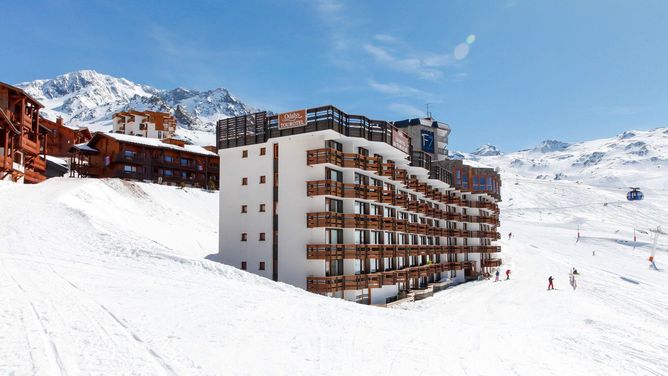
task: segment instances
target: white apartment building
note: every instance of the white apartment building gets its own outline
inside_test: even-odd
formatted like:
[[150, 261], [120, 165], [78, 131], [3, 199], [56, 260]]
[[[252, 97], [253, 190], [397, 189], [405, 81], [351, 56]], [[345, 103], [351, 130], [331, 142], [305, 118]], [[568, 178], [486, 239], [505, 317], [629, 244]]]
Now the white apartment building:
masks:
[[141, 136], [149, 138], [161, 139], [172, 138], [175, 133], [177, 123], [175, 118], [171, 114], [167, 113], [150, 111], [141, 111], [129, 110], [116, 113], [112, 116], [113, 124], [113, 132], [131, 135]]
[[493, 244], [498, 238], [498, 207], [500, 180], [496, 173], [482, 170], [480, 179], [476, 168], [454, 163], [460, 178], [464, 175], [486, 183], [465, 189], [456, 186], [451, 172], [431, 162], [429, 154], [413, 149], [410, 137], [390, 123], [346, 114], [331, 105], [270, 116], [263, 112], [218, 121], [217, 133], [220, 162], [220, 234], [219, 253], [223, 262], [259, 275], [325, 295], [362, 303], [383, 305], [411, 295], [434, 292], [446, 285], [476, 278], [502, 264], [497, 255], [501, 248]]

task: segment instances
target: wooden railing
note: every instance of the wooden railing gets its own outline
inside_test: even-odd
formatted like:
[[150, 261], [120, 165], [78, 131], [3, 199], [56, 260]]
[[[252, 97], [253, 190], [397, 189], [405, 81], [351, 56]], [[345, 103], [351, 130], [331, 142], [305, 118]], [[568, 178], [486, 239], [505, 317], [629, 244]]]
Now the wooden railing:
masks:
[[30, 170], [25, 170], [24, 175], [24, 181], [27, 183], [39, 183], [47, 179], [45, 176], [37, 172]]
[[402, 268], [403, 269], [364, 274], [336, 276], [316, 277], [307, 277], [307, 290], [316, 293], [328, 293], [347, 290], [358, 290], [370, 288], [379, 288], [385, 285], [394, 285], [398, 283], [407, 283], [409, 279], [413, 279], [423, 277], [428, 277], [433, 274], [454, 270], [472, 269], [472, 262], [446, 262], [444, 263], [432, 264]]
[[46, 161], [39, 156], [35, 156], [32, 162], [32, 168], [37, 171], [42, 171], [43, 173], [46, 169]]
[[319, 260], [362, 259], [374, 259], [432, 255], [439, 254], [476, 253], [494, 253], [502, 251], [500, 246], [475, 246], [453, 245], [420, 245], [400, 244], [398, 245], [388, 244], [310, 244], [306, 246], [307, 259]]
[[37, 142], [31, 140], [25, 136], [24, 136], [22, 137], [21, 138], [21, 149], [28, 154], [37, 155], [39, 154], [39, 148], [37, 144]]
[[497, 267], [501, 265], [502, 263], [502, 259], [489, 259], [483, 261], [482, 264], [483, 267]]

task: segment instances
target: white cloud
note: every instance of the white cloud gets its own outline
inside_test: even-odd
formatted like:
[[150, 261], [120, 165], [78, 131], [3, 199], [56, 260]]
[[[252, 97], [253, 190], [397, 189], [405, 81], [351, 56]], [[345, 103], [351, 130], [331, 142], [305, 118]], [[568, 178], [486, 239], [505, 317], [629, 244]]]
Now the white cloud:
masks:
[[368, 81], [370, 87], [374, 90], [381, 93], [399, 96], [408, 96], [426, 94], [418, 89], [408, 86], [398, 84], [394, 83], [383, 83], [372, 80]]
[[444, 60], [437, 59], [435, 55], [430, 56], [426, 59], [417, 57], [403, 57], [395, 56], [391, 51], [386, 48], [369, 43], [363, 45], [364, 50], [368, 53], [378, 62], [384, 64], [389, 68], [413, 74], [425, 79], [436, 79], [442, 77], [442, 72], [434, 68], [442, 66], [440, 65]]
[[395, 43], [399, 41], [396, 37], [386, 34], [377, 34], [373, 36], [373, 39], [380, 42], [391, 44]]
[[399, 103], [393, 103], [388, 106], [389, 110], [402, 116], [415, 117], [420, 117], [425, 116], [425, 111], [418, 108], [414, 106], [409, 104]]

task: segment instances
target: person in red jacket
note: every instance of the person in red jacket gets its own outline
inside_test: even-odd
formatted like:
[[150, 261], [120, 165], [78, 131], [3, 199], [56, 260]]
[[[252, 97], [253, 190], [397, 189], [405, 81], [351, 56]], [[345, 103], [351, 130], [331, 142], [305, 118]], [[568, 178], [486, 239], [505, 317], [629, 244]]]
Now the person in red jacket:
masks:
[[506, 273], [506, 280], [509, 280], [511, 271], [509, 270], [511, 269], [507, 269], [505, 275]]
[[554, 290], [553, 279], [553, 278], [551, 275], [548, 279], [548, 290]]

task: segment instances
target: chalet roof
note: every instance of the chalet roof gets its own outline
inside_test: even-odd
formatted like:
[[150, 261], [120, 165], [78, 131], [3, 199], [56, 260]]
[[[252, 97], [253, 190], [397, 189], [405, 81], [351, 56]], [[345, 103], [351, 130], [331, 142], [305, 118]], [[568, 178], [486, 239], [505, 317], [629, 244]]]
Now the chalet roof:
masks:
[[16, 91], [24, 95], [37, 105], [40, 109], [45, 107], [37, 100], [29, 94], [23, 90], [19, 88], [6, 83], [0, 81], [0, 86], [8, 88], [8, 89]]
[[158, 139], [142, 137], [142, 136], [129, 135], [117, 133], [112, 133], [96, 132], [93, 138], [90, 142], [91, 143], [98, 137], [110, 137], [122, 142], [148, 146], [158, 148], [170, 149], [180, 151], [184, 151], [197, 154], [211, 156], [217, 156], [217, 154], [205, 149], [200, 146], [187, 144], [182, 147], [177, 145], [165, 143]]
[[82, 143], [80, 144], [75, 144], [72, 148], [72, 149], [77, 150], [83, 153], [84, 154], [92, 154], [99, 153], [99, 150], [96, 149], [89, 146], [88, 143]]

